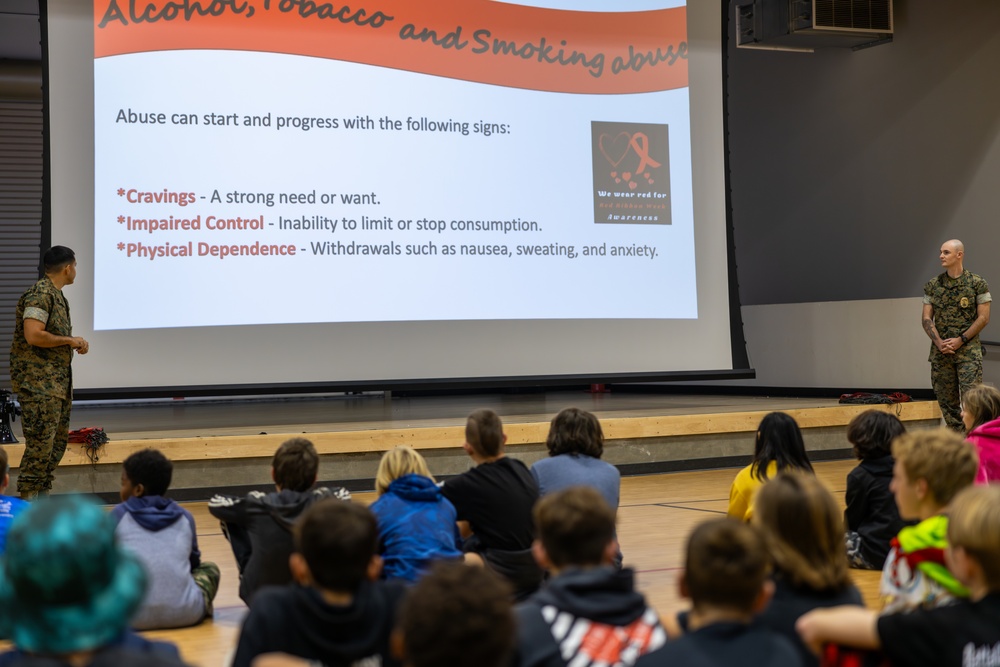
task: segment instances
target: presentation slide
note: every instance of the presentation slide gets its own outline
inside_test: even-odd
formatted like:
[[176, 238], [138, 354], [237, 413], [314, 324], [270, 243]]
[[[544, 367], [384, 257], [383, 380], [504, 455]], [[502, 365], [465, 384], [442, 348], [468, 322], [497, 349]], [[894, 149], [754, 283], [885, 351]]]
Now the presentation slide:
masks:
[[130, 396], [450, 386], [737, 376], [731, 331], [733, 280], [729, 267], [725, 186], [721, 6], [677, 0], [356, 0], [45, 0], [45, 28], [51, 241], [77, 251], [78, 279], [65, 290], [73, 311], [74, 333], [90, 340], [90, 352], [73, 363], [77, 396]]
[[[97, 330], [292, 323], [502, 319], [693, 318], [698, 316], [693, 219], [685, 6], [612, 14], [463, 0], [430, 4], [388, 0], [356, 9], [335, 3], [281, 0], [150, 3], [143, 12], [120, 0], [97, 0], [95, 7], [94, 111], [95, 129], [94, 325]], [[587, 300], [552, 300], [551, 294], [589, 285]]]

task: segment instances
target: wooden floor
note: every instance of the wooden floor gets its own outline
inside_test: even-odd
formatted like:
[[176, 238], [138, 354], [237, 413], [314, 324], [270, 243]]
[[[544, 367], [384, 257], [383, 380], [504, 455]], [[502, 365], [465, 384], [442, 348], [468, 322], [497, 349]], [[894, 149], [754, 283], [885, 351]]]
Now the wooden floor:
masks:
[[[637, 570], [638, 586], [662, 616], [684, 608], [685, 604], [676, 594], [676, 580], [683, 561], [683, 546], [690, 530], [704, 519], [725, 514], [730, 484], [737, 470], [723, 469], [663, 475], [623, 478], [619, 518], [619, 538], [626, 565]], [[237, 572], [229, 547], [216, 522], [208, 513], [205, 503], [188, 503], [188, 507], [195, 516], [203, 558], [217, 563], [222, 571], [222, 580], [213, 621], [189, 629], [149, 632], [147, 636], [176, 641], [188, 663], [205, 667], [228, 665], [246, 609], [237, 594], [238, 584]], [[857, 464], [854, 460], [816, 463], [817, 475], [843, 505], [846, 474]], [[852, 571], [868, 605], [874, 607], [877, 591], [878, 573]], [[372, 502], [375, 494], [356, 494], [355, 498], [363, 502]]]

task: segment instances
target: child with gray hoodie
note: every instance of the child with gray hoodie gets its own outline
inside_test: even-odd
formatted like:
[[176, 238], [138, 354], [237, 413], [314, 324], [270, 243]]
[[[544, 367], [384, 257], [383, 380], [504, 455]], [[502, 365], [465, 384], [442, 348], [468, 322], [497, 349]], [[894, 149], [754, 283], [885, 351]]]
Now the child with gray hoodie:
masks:
[[219, 587], [220, 571], [215, 563], [201, 561], [194, 519], [189, 512], [165, 496], [172, 477], [172, 464], [159, 450], [147, 449], [132, 454], [124, 461], [121, 479], [121, 503], [114, 508], [111, 515], [116, 524], [115, 533], [122, 548], [134, 554], [144, 567], [149, 577], [148, 591], [137, 614], [133, 617], [133, 627], [142, 630], [190, 626], [212, 617], [214, 599]]

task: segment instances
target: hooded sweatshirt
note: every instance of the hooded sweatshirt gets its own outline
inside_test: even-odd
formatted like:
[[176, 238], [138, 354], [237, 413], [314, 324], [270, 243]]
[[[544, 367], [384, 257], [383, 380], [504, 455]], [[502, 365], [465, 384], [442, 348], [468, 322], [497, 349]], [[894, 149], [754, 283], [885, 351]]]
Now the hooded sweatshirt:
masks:
[[257, 590], [266, 585], [285, 585], [293, 580], [287, 563], [293, 550], [292, 526], [305, 509], [318, 500], [328, 497], [335, 497], [341, 500], [350, 500], [351, 494], [343, 487], [321, 487], [305, 491], [285, 489], [268, 493], [254, 491], [243, 497], [216, 495], [210, 501], [208, 507], [210, 513], [220, 520], [234, 552], [240, 574], [239, 597], [249, 605]]
[[860, 537], [860, 552], [866, 561], [880, 570], [883, 566], [889, 551], [891, 541], [905, 525], [900, 517], [894, 496], [890, 489], [895, 459], [890, 455], [879, 458], [864, 460], [847, 475], [845, 523], [848, 530], [858, 533]]
[[516, 607], [519, 631], [517, 664], [523, 667], [563, 667], [571, 663], [576, 667], [588, 667], [592, 665], [631, 665], [642, 655], [658, 648], [666, 642], [666, 634], [655, 611], [647, 605], [643, 595], [634, 589], [634, 575], [631, 569], [616, 570], [612, 565], [588, 569], [567, 569], [551, 580], [547, 586]]
[[141, 630], [189, 626], [199, 622], [205, 617], [206, 607], [204, 595], [192, 577], [191, 570], [201, 564], [194, 520], [191, 514], [172, 500], [161, 496], [131, 497], [115, 507], [111, 514], [116, 522], [116, 535], [122, 547], [134, 553], [150, 577], [146, 596], [133, 620], [133, 627]]
[[905, 612], [920, 608], [927, 609], [952, 604], [956, 598], [968, 597], [968, 591], [947, 568], [944, 555], [948, 546], [947, 537], [948, 518], [942, 514], [924, 520], [915, 526], [904, 528], [892, 542], [880, 583], [880, 594], [884, 601], [882, 614]]
[[442, 559], [460, 559], [463, 553], [457, 548], [460, 540], [456, 523], [456, 511], [452, 503], [443, 497], [439, 488], [430, 478], [415, 474], [408, 474], [391, 482], [386, 492], [369, 507], [378, 520], [383, 563], [383, 573], [386, 579], [400, 579], [410, 582], [417, 582], [432, 561]]
[[983, 424], [976, 428], [968, 435], [967, 440], [975, 444], [979, 457], [979, 466], [976, 479], [976, 484], [987, 484], [1000, 481], [1000, 418]]
[[396, 582], [363, 582], [349, 605], [339, 606], [327, 603], [318, 589], [292, 584], [282, 587], [268, 587], [258, 592], [243, 625], [232, 667], [249, 667], [255, 657], [264, 653], [281, 652], [319, 663], [327, 667], [348, 667], [354, 665], [391, 666], [399, 664], [390, 656], [389, 639], [395, 622], [396, 610], [405, 592], [404, 585]]

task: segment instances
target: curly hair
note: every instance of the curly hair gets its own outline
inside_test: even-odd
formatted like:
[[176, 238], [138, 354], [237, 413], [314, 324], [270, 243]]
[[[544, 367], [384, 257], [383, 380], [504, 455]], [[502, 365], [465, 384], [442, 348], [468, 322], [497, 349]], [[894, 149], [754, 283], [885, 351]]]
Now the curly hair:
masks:
[[891, 444], [893, 440], [906, 432], [905, 427], [899, 419], [891, 413], [879, 410], [867, 410], [853, 418], [848, 425], [846, 433], [847, 439], [852, 445], [855, 456], [860, 460], [870, 460], [884, 457], [891, 454]]

